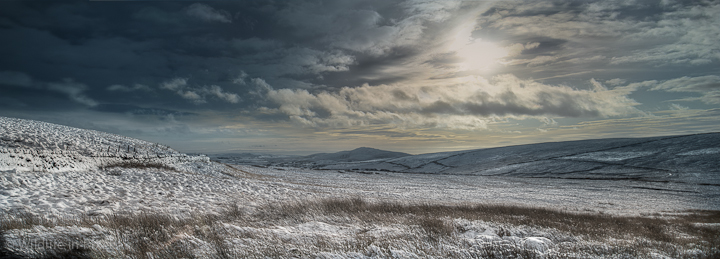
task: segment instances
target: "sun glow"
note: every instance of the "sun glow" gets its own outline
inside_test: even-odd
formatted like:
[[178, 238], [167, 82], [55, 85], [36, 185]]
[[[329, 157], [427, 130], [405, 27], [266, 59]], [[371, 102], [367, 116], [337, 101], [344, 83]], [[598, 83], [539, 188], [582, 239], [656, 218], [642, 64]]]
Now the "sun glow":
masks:
[[482, 70], [480, 71], [491, 70], [497, 66], [502, 58], [508, 56], [508, 51], [503, 48], [499, 47], [493, 43], [484, 41], [480, 39], [475, 39], [473, 42], [456, 51], [457, 55], [463, 59], [463, 61], [459, 67], [463, 70]]
[[475, 70], [484, 71], [493, 69], [499, 64], [501, 59], [508, 56], [509, 54], [508, 50], [498, 46], [494, 43], [478, 38], [473, 38], [471, 35], [473, 30], [475, 30], [475, 22], [470, 22], [457, 27], [452, 37], [452, 41], [449, 46], [449, 51], [453, 52], [463, 61], [458, 64], [458, 68], [464, 71]]

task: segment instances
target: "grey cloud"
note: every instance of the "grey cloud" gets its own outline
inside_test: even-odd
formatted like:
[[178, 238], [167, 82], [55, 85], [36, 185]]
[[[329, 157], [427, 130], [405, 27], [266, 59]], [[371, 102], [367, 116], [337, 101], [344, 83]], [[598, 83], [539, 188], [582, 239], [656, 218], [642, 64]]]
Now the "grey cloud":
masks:
[[529, 42], [525, 44], [517, 43], [511, 45], [506, 48], [508, 51], [508, 57], [514, 57], [520, 55], [523, 51], [527, 50], [531, 50], [536, 48], [540, 46], [540, 42]]
[[17, 100], [13, 98], [5, 97], [0, 97], [0, 107], [5, 106], [5, 107], [16, 108], [25, 108], [29, 106], [29, 105], [21, 101]]
[[[12, 71], [0, 71], [0, 84], [4, 85], [8, 85], [39, 92], [52, 92], [61, 93], [67, 96], [71, 100], [77, 103], [90, 107], [97, 105], [96, 101], [85, 94], [88, 89], [87, 85], [76, 81], [70, 78], [66, 78], [59, 82], [45, 82], [34, 79], [30, 76], [24, 73]], [[18, 104], [23, 103], [19, 101], [14, 101], [13, 103]], [[19, 107], [23, 105], [14, 105]]]
[[150, 51], [154, 46], [150, 44], [120, 37], [106, 38], [93, 38], [78, 40], [67, 40], [59, 38], [56, 33], [31, 28], [13, 27], [9, 29], [0, 29], [0, 34], [9, 37], [16, 37], [24, 40], [18, 41], [3, 41], [0, 45], [0, 54], [4, 57], [0, 62], [0, 69], [10, 69], [30, 75], [41, 81], [57, 81], [63, 78], [73, 78], [86, 84], [91, 88], [116, 84], [129, 84], [125, 80], [141, 80], [154, 73], [161, 72], [165, 66], [164, 60], [159, 53]]
[[277, 16], [284, 24], [298, 29], [296, 33], [319, 39], [321, 41], [327, 42], [333, 45], [361, 51], [364, 50], [364, 44], [372, 44], [376, 41], [364, 38], [367, 32], [374, 30], [382, 31], [382, 28], [378, 28], [378, 24], [382, 18], [380, 14], [372, 10], [359, 10], [346, 8], [352, 5], [347, 1], [320, 1], [318, 2], [296, 2], [284, 9], [278, 12]]
[[99, 104], [91, 108], [94, 111], [114, 113], [125, 113], [135, 115], [152, 115], [164, 117], [170, 115], [178, 117], [179, 116], [184, 116], [197, 115], [196, 113], [186, 112], [173, 110], [154, 108], [146, 108], [134, 105], [126, 104]]
[[626, 80], [624, 79], [619, 78], [616, 78], [612, 79], [605, 81], [606, 84], [613, 85], [613, 86], [625, 84]]
[[711, 91], [720, 90], [720, 76], [708, 75], [709, 76], [691, 77], [685, 77], [669, 80], [662, 83], [652, 88], [652, 90], [662, 90], [678, 92], [706, 92]]
[[203, 92], [209, 95], [214, 95], [214, 96], [223, 100], [230, 103], [237, 103], [241, 100], [237, 94], [224, 92], [222, 88], [220, 86], [214, 85], [210, 85], [212, 86], [202, 88]]
[[166, 81], [165, 81], [160, 84], [160, 88], [170, 90], [178, 90], [185, 87], [187, 84], [187, 78], [173, 78], [173, 79]]
[[391, 93], [395, 99], [404, 101], [413, 100], [417, 100], [417, 97], [412, 97], [410, 96], [405, 92], [400, 89], [396, 89], [396, 90], [391, 91]]
[[650, 90], [661, 90], [671, 92], [680, 92], [701, 93], [702, 96], [698, 98], [686, 98], [682, 100], [689, 101], [699, 100], [709, 104], [720, 104], [720, 76], [712, 75], [707, 76], [693, 77], [683, 77], [665, 81], [654, 86]]
[[235, 77], [232, 80], [233, 83], [240, 85], [244, 85], [248, 84], [244, 81], [248, 78], [249, 75], [246, 72], [241, 70], [239, 74]]
[[131, 15], [135, 19], [163, 24], [180, 24], [182, 21], [179, 16], [173, 14], [152, 6], [151, 6], [140, 9]]
[[316, 74], [324, 72], [329, 72], [346, 71], [350, 68], [348, 66], [354, 62], [353, 56], [336, 51], [321, 51], [305, 48], [294, 48], [277, 53], [277, 54], [284, 54], [278, 57], [279, 59], [276, 67], [286, 74]]
[[470, 114], [475, 114], [484, 116], [499, 115], [497, 116], [516, 115], [525, 115], [536, 116], [545, 115], [567, 117], [596, 117], [603, 116], [595, 103], [588, 105], [578, 102], [579, 98], [572, 94], [563, 92], [559, 93], [543, 92], [538, 94], [538, 99], [535, 105], [528, 105], [523, 103], [511, 92], [507, 92], [501, 96], [500, 100], [493, 100], [484, 96], [481, 102], [462, 104], [460, 110], [465, 111]]
[[684, 111], [689, 110], [689, 107], [686, 107], [678, 104], [672, 103], [670, 105], [670, 110], [679, 111]]
[[548, 63], [552, 62], [558, 59], [558, 57], [550, 56], [538, 56], [528, 61], [527, 65], [530, 66], [539, 66], [544, 65]]
[[[283, 88], [300, 88], [309, 89], [323, 87], [338, 89], [347, 85], [359, 85], [365, 82], [391, 82], [411, 78], [422, 71], [391, 73], [388, 68], [397, 68], [419, 53], [414, 48], [422, 42], [428, 22], [440, 22], [452, 18], [451, 12], [458, 8], [458, 2], [409, 2], [400, 4], [381, 1], [369, 3], [328, 1], [324, 2], [282, 4], [272, 5], [268, 8], [248, 3], [219, 3], [213, 8], [204, 3], [189, 5], [170, 2], [127, 3], [114, 8], [80, 9], [60, 20], [75, 17], [104, 17], [75, 32], [82, 36], [62, 34], [66, 31], [51, 27], [33, 27], [28, 24], [15, 25], [1, 29], [3, 37], [24, 39], [22, 45], [16, 41], [2, 41], [0, 51], [4, 57], [0, 64], [0, 70], [16, 70], [51, 82], [70, 77], [86, 84], [88, 93], [99, 103], [118, 101], [113, 92], [129, 93], [122, 100], [143, 101], [154, 103], [169, 103], [176, 108], [183, 102], [162, 102], [168, 97], [157, 95], [129, 96], [131, 92], [139, 90], [134, 84], [151, 85], [162, 84], [164, 79], [180, 76], [191, 78], [196, 86], [178, 93], [179, 87], [174, 90], [179, 97], [199, 103], [209, 97], [232, 103], [241, 99], [232, 93], [214, 91], [213, 85], [238, 93], [249, 88], [233, 82], [239, 70]], [[216, 14], [226, 15], [221, 10], [234, 10], [260, 21], [252, 31], [223, 24], [197, 23], [187, 19], [188, 11], [197, 17]], [[283, 25], [284, 15], [295, 15], [296, 19]], [[60, 4], [47, 3], [37, 8], [52, 8]], [[315, 15], [319, 12], [324, 13], [330, 20]], [[42, 15], [38, 13], [34, 20], [43, 20]], [[48, 62], [28, 62], [24, 60], [44, 60]], [[207, 86], [207, 90], [197, 89], [197, 85]], [[127, 19], [123, 14], [134, 15], [134, 19]], [[312, 4], [320, 3], [324, 9]]]
[[[584, 1], [580, 2], [536, 1], [532, 3], [505, 1], [496, 4], [477, 20], [481, 28], [475, 32], [480, 37], [484, 36], [505, 39], [506, 45], [521, 44], [528, 42], [540, 42], [540, 47], [524, 53], [508, 63], [507, 72], [534, 78], [550, 78], [560, 73], [571, 74], [597, 68], [636, 70], [640, 66], [647, 66], [645, 80], [654, 79], [651, 67], [662, 67], [667, 73], [661, 72], [667, 77], [681, 76], [689, 71], [688, 66], [710, 71], [713, 64], [720, 61], [720, 45], [715, 43], [720, 34], [720, 22], [715, 18], [720, 11], [720, 2], [678, 2], [674, 4], [661, 4], [651, 1]], [[561, 43], [551, 48], [545, 41]], [[544, 70], [535, 69], [536, 64], [543, 66]], [[642, 77], [637, 74], [626, 76]]]
[[216, 85], [197, 87], [188, 86], [188, 78], [174, 78], [160, 83], [159, 88], [175, 92], [178, 95], [182, 98], [190, 101], [196, 104], [200, 104], [207, 103], [206, 96], [213, 96], [226, 102], [231, 103], [238, 103], [241, 99], [237, 94], [224, 91], [220, 86]]
[[559, 59], [558, 57], [554, 56], [539, 55], [531, 59], [523, 59], [525, 60], [519, 59], [513, 60], [509, 62], [510, 65], [514, 65], [525, 64], [529, 67], [532, 67], [545, 65], [553, 62]]
[[285, 78], [289, 76], [298, 76], [314, 78], [322, 74], [349, 70], [349, 66], [355, 63], [354, 56], [337, 49], [331, 48], [320, 49], [300, 44], [285, 43], [281, 41], [268, 39], [261, 39], [256, 37], [223, 39], [219, 38], [209, 38], [204, 36], [185, 41], [182, 47], [193, 55], [183, 55], [177, 58], [177, 62], [190, 69], [183, 71], [185, 73], [198, 75], [198, 70], [204, 70], [210, 68], [209, 72], [222, 71], [232, 67], [240, 69], [254, 76], [259, 76], [271, 80]]
[[451, 104], [445, 101], [438, 100], [422, 108], [421, 113], [430, 114], [447, 114], [462, 113], [462, 111], [458, 109], [457, 109]]
[[[617, 64], [638, 62], [671, 63], [698, 65], [708, 64], [720, 60], [720, 46], [715, 43], [720, 34], [720, 22], [717, 18], [717, 14], [720, 13], [720, 3], [711, 3], [707, 6], [678, 7], [676, 11], [663, 13], [661, 20], [651, 26], [646, 26], [639, 32], [624, 36], [627, 41], [634, 42], [641, 40], [649, 45], [637, 50], [630, 55], [613, 58], [612, 62]], [[653, 40], [661, 43], [654, 45]]]
[[197, 18], [210, 22], [214, 22], [231, 23], [231, 17], [228, 13], [223, 11], [217, 10], [207, 5], [200, 3], [196, 3], [187, 7], [186, 12], [188, 15]]
[[176, 93], [183, 98], [191, 101], [196, 104], [200, 104], [208, 102], [202, 97], [194, 91], [186, 90], [178, 90]]
[[73, 100], [79, 103], [89, 106], [96, 106], [97, 102], [87, 96], [83, 93], [87, 88], [87, 86], [81, 83], [76, 82], [71, 79], [65, 79], [64, 82], [58, 83], [48, 83], [48, 90], [60, 92], [66, 94]]
[[[545, 115], [567, 117], [599, 117], [616, 116], [621, 114], [611, 114], [618, 111], [603, 110], [602, 105], [613, 105], [617, 109], [632, 113], [632, 107], [636, 104], [631, 100], [624, 98], [619, 94], [603, 95], [611, 92], [601, 86], [593, 91], [584, 91], [570, 90], [563, 87], [556, 87], [541, 85], [536, 85], [532, 82], [525, 82], [517, 81], [513, 78], [502, 78], [522, 87], [539, 88], [530, 99], [520, 90], [510, 85], [504, 92], [493, 95], [486, 92], [477, 93], [467, 102], [456, 104], [456, 112], [484, 116], [493, 116], [521, 115], [538, 116]], [[610, 96], [621, 97], [617, 100], [609, 100]], [[500, 84], [507, 84], [506, 81]]]
[[15, 86], [28, 87], [33, 87], [33, 81], [31, 77], [24, 73], [13, 71], [0, 71], [0, 84]]
[[375, 129], [371, 130], [348, 130], [338, 131], [337, 133], [345, 135], [368, 135], [383, 136], [393, 138], [413, 138], [417, 137], [432, 138], [438, 138], [438, 136], [434, 136], [420, 135], [416, 133], [410, 132], [405, 132], [389, 130], [382, 130]]
[[[176, 2], [165, 2], [147, 3], [127, 6], [135, 7], [123, 11], [129, 12], [128, 16], [132, 17], [133, 19], [120, 22], [115, 24], [122, 26], [134, 26], [132, 33], [120, 33], [127, 36], [136, 37], [151, 38], [155, 37], [161, 39], [174, 36], [195, 36], [201, 34], [201, 31], [210, 26], [220, 27], [231, 25], [232, 19], [231, 15], [226, 11], [213, 8], [203, 3], [199, 3], [188, 5], [187, 2], [180, 1]], [[211, 29], [210, 31], [218, 32], [218, 29]], [[107, 13], [105, 16], [112, 15]]]
[[255, 37], [247, 39], [232, 39], [229, 43], [231, 48], [243, 53], [259, 51], [265, 51], [272, 50], [283, 47], [281, 42], [273, 40], [262, 39]]
[[406, 1], [399, 4], [389, 2], [373, 1], [371, 5], [364, 6], [353, 1], [319, 1], [295, 3], [277, 13], [283, 24], [299, 29], [303, 34], [335, 47], [378, 56], [386, 54], [394, 48], [418, 44], [423, 35], [425, 27], [425, 22], [441, 22], [451, 17], [450, 12], [456, 10], [459, 6], [460, 1]]
[[145, 85], [140, 84], [136, 84], [131, 87], [123, 85], [115, 84], [117, 85], [112, 85], [107, 88], [105, 88], [109, 91], [131, 92], [136, 91], [151, 91], [153, 90], [149, 87]]

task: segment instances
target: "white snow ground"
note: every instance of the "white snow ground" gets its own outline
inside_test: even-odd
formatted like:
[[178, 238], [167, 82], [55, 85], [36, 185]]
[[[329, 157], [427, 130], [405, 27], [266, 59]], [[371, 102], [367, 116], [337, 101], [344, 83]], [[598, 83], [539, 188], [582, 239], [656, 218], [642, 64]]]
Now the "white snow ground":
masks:
[[[325, 198], [362, 197], [368, 200], [443, 203], [504, 203], [546, 207], [579, 212], [596, 211], [617, 214], [673, 213], [693, 209], [720, 209], [720, 186], [687, 183], [562, 179], [528, 179], [499, 176], [411, 174], [377, 171], [314, 170], [285, 167], [262, 167], [247, 165], [226, 165], [209, 161], [208, 157], [182, 154], [165, 146], [112, 134], [35, 121], [0, 117], [0, 212], [11, 216], [24, 211], [46, 218], [65, 218], [146, 212], [161, 213], [182, 217], [200, 213], [218, 213], [235, 203], [245, 212], [268, 204]], [[413, 229], [406, 226], [379, 226], [369, 229], [361, 222], [347, 222], [343, 224], [312, 221], [297, 224], [262, 226], [251, 228], [224, 223], [227, 233], [253, 233], [258, 236], [269, 236], [295, 244], [300, 248], [287, 247], [302, 252], [308, 240], [353, 240], [361, 234], [381, 241], [413, 235]], [[550, 229], [535, 229], [530, 226], [509, 228], [515, 235], [500, 237], [497, 233], [499, 226], [491, 222], [465, 221], [453, 218], [453, 224], [467, 226], [461, 236], [468, 242], [500, 243], [534, 250], [541, 254], [557, 248], [556, 241], [567, 239]], [[92, 241], [99, 247], [112, 247], [118, 243], [101, 227], [73, 227], [59, 226], [49, 228], [39, 227], [13, 230], [8, 233], [8, 246], [21, 252], [27, 239], [42, 240], [77, 235]], [[314, 254], [323, 258], [345, 258], [386, 257], [409, 258], [423, 257], [423, 251], [400, 245], [394, 248], [372, 246], [357, 252]], [[237, 237], [228, 241], [239, 247], [262, 247], [264, 243]], [[174, 169], [115, 167], [118, 163], [161, 164]], [[697, 150], [681, 150], [685, 156], [716, 154], [715, 149], [705, 148]], [[626, 153], [620, 155], [614, 154], [605, 160], [632, 159], [645, 153]], [[210, 253], [200, 245], [199, 254]], [[591, 153], [571, 159], [587, 159]], [[419, 161], [406, 158], [408, 165]], [[193, 242], [203, 243], [189, 235]]]
[[588, 211], [608, 213], [619, 215], [644, 215], [665, 212], [674, 212], [690, 210], [720, 210], [720, 187], [712, 185], [702, 185], [683, 183], [600, 180], [557, 179], [474, 176], [462, 175], [439, 175], [384, 172], [363, 172], [285, 168], [263, 168], [244, 165], [232, 165], [241, 170], [261, 175], [273, 176], [278, 181], [295, 188], [336, 195], [367, 197], [380, 200], [391, 199], [440, 203], [496, 203], [546, 207], [574, 211]]
[[[49, 217], [66, 217], [87, 214], [91, 215], [123, 212], [160, 211], [175, 214], [187, 214], [194, 211], [212, 212], [218, 208], [234, 202], [250, 204], [262, 201], [283, 199], [287, 196], [297, 197], [297, 190], [291, 195], [285, 195], [293, 190], [234, 176], [241, 172], [218, 163], [210, 162], [207, 156], [191, 156], [180, 153], [165, 146], [136, 139], [90, 130], [85, 130], [43, 122], [0, 117], [0, 212], [25, 211]], [[117, 163], [160, 164], [165, 165], [175, 170], [110, 167]]]

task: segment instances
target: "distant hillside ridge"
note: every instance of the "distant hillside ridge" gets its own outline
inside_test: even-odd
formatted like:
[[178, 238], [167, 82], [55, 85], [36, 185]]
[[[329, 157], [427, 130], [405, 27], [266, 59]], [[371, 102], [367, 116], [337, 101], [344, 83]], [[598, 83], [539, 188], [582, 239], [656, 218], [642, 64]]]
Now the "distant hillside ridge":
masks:
[[[361, 147], [348, 151], [342, 151], [334, 153], [319, 153], [306, 156], [284, 157], [272, 158], [266, 159], [262, 161], [258, 161], [257, 165], [269, 166], [270, 165], [286, 167], [315, 168], [321, 168], [330, 165], [334, 165], [347, 163], [378, 162], [399, 158], [413, 156], [406, 153], [389, 151], [366, 147]], [[245, 159], [244, 161], [253, 164], [252, 161]]]
[[720, 185], [720, 133], [703, 133], [699, 134], [638, 138], [597, 139], [533, 144], [440, 153], [425, 154], [365, 162], [324, 164], [315, 168], [334, 170], [357, 170], [431, 174], [456, 174], [511, 177], [616, 180], [626, 180], [688, 182]]

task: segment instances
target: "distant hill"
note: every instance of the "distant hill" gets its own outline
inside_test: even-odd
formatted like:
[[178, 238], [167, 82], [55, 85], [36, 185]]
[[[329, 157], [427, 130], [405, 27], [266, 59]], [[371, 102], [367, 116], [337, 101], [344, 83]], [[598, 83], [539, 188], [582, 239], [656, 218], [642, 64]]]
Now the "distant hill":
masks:
[[262, 165], [288, 166], [293, 167], [318, 168], [347, 163], [360, 163], [364, 162], [369, 163], [380, 162], [392, 159], [406, 157], [412, 155], [405, 153], [388, 151], [366, 147], [362, 147], [348, 151], [342, 151], [334, 153], [319, 153], [306, 156], [294, 157], [282, 157], [266, 159], [266, 163], [260, 163]]
[[350, 162], [365, 161], [381, 159], [388, 159], [404, 157], [412, 155], [405, 153], [388, 151], [365, 147], [361, 147], [350, 151], [344, 151], [333, 153], [320, 153], [307, 156], [303, 157], [303, 161], [304, 160], [319, 162], [323, 161], [342, 162]]
[[[312, 156], [317, 162], [317, 169], [383, 171], [430, 174], [456, 174], [511, 177], [613, 180], [628, 180], [678, 182], [689, 182], [703, 184], [720, 185], [720, 133], [701, 134], [642, 138], [602, 139], [544, 143], [473, 150], [406, 156], [362, 162], [349, 162], [363, 159], [349, 159], [351, 154], [359, 158], [381, 158], [371, 151], [367, 157], [361, 156], [362, 149], [331, 154], [320, 154]], [[332, 164], [328, 161], [339, 161]]]
[[221, 162], [226, 163], [234, 164], [253, 165], [269, 165], [284, 160], [288, 160], [300, 158], [302, 156], [288, 155], [278, 155], [259, 153], [226, 153], [212, 154], [208, 155], [212, 160]]

